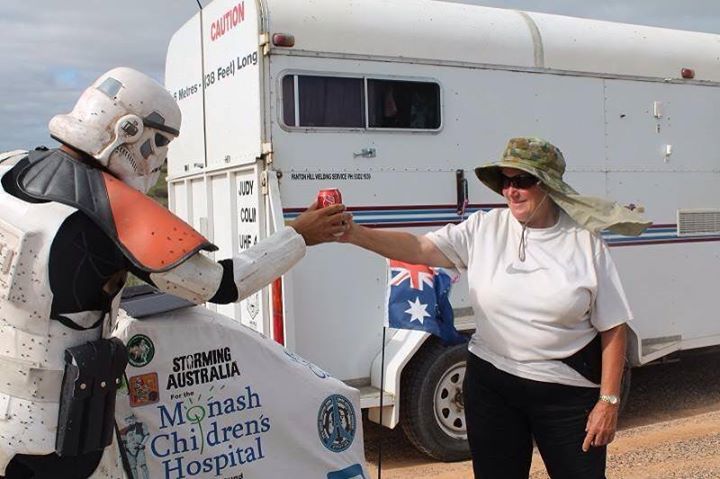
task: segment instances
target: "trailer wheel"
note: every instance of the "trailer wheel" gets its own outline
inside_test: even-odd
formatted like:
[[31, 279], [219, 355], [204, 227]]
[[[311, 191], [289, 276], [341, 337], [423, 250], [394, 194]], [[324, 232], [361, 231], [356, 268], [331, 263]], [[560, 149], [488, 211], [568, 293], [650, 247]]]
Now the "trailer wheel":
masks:
[[401, 381], [401, 425], [410, 442], [421, 452], [435, 459], [446, 462], [466, 460], [470, 458], [470, 451], [467, 439], [462, 390], [462, 385], [466, 368], [467, 344], [444, 348], [437, 340], [430, 339], [407, 367]]

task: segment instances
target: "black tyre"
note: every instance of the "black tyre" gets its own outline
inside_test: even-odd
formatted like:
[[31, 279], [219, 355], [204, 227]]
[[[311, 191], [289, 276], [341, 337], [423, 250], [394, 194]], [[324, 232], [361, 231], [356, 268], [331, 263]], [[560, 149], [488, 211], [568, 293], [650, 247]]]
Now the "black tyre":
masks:
[[401, 425], [410, 442], [420, 451], [434, 459], [447, 462], [466, 460], [470, 458], [470, 451], [467, 439], [462, 390], [462, 385], [466, 368], [467, 344], [450, 347], [444, 347], [432, 337], [405, 368], [401, 382]]

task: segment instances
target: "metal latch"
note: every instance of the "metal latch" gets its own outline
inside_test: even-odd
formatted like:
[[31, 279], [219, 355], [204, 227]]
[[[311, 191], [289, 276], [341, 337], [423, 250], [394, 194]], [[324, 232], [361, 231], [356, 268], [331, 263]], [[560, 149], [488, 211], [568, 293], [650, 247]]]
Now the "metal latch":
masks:
[[653, 116], [657, 119], [659, 119], [663, 117], [664, 110], [664, 106], [662, 102], [658, 101], [654, 101], [653, 106]]
[[198, 169], [202, 169], [205, 167], [204, 163], [196, 162], [195, 163], [189, 164], [185, 164], [183, 169], [187, 172], [191, 170], [191, 168]]
[[266, 195], [268, 194], [268, 171], [264, 169], [261, 173], [260, 181], [261, 187], [261, 194]]
[[375, 158], [376, 156], [376, 149], [374, 148], [364, 148], [359, 152], [357, 152], [353, 153], [353, 158], [359, 158], [357, 157], [368, 158]]
[[466, 209], [469, 203], [468, 192], [468, 183], [465, 177], [463, 168], [456, 170], [456, 181], [457, 203], [457, 207], [456, 209], [457, 215], [463, 217], [465, 214]]

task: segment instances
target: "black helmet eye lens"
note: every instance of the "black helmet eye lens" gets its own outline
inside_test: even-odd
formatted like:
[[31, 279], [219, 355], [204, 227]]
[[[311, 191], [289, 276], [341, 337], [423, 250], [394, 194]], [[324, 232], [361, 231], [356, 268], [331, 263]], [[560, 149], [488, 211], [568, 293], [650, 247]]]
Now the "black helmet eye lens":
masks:
[[155, 138], [155, 143], [157, 147], [163, 147], [169, 144], [171, 140], [165, 136], [159, 133], [156, 133]]

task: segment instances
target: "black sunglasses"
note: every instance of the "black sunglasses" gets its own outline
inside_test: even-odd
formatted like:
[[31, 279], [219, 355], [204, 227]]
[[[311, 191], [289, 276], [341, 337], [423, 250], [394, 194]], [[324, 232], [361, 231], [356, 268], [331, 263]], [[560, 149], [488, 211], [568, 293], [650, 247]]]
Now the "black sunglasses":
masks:
[[503, 189], [513, 186], [514, 188], [526, 190], [537, 184], [540, 180], [536, 177], [532, 175], [528, 174], [521, 174], [514, 176], [510, 177], [505, 175], [501, 173], [500, 175]]

